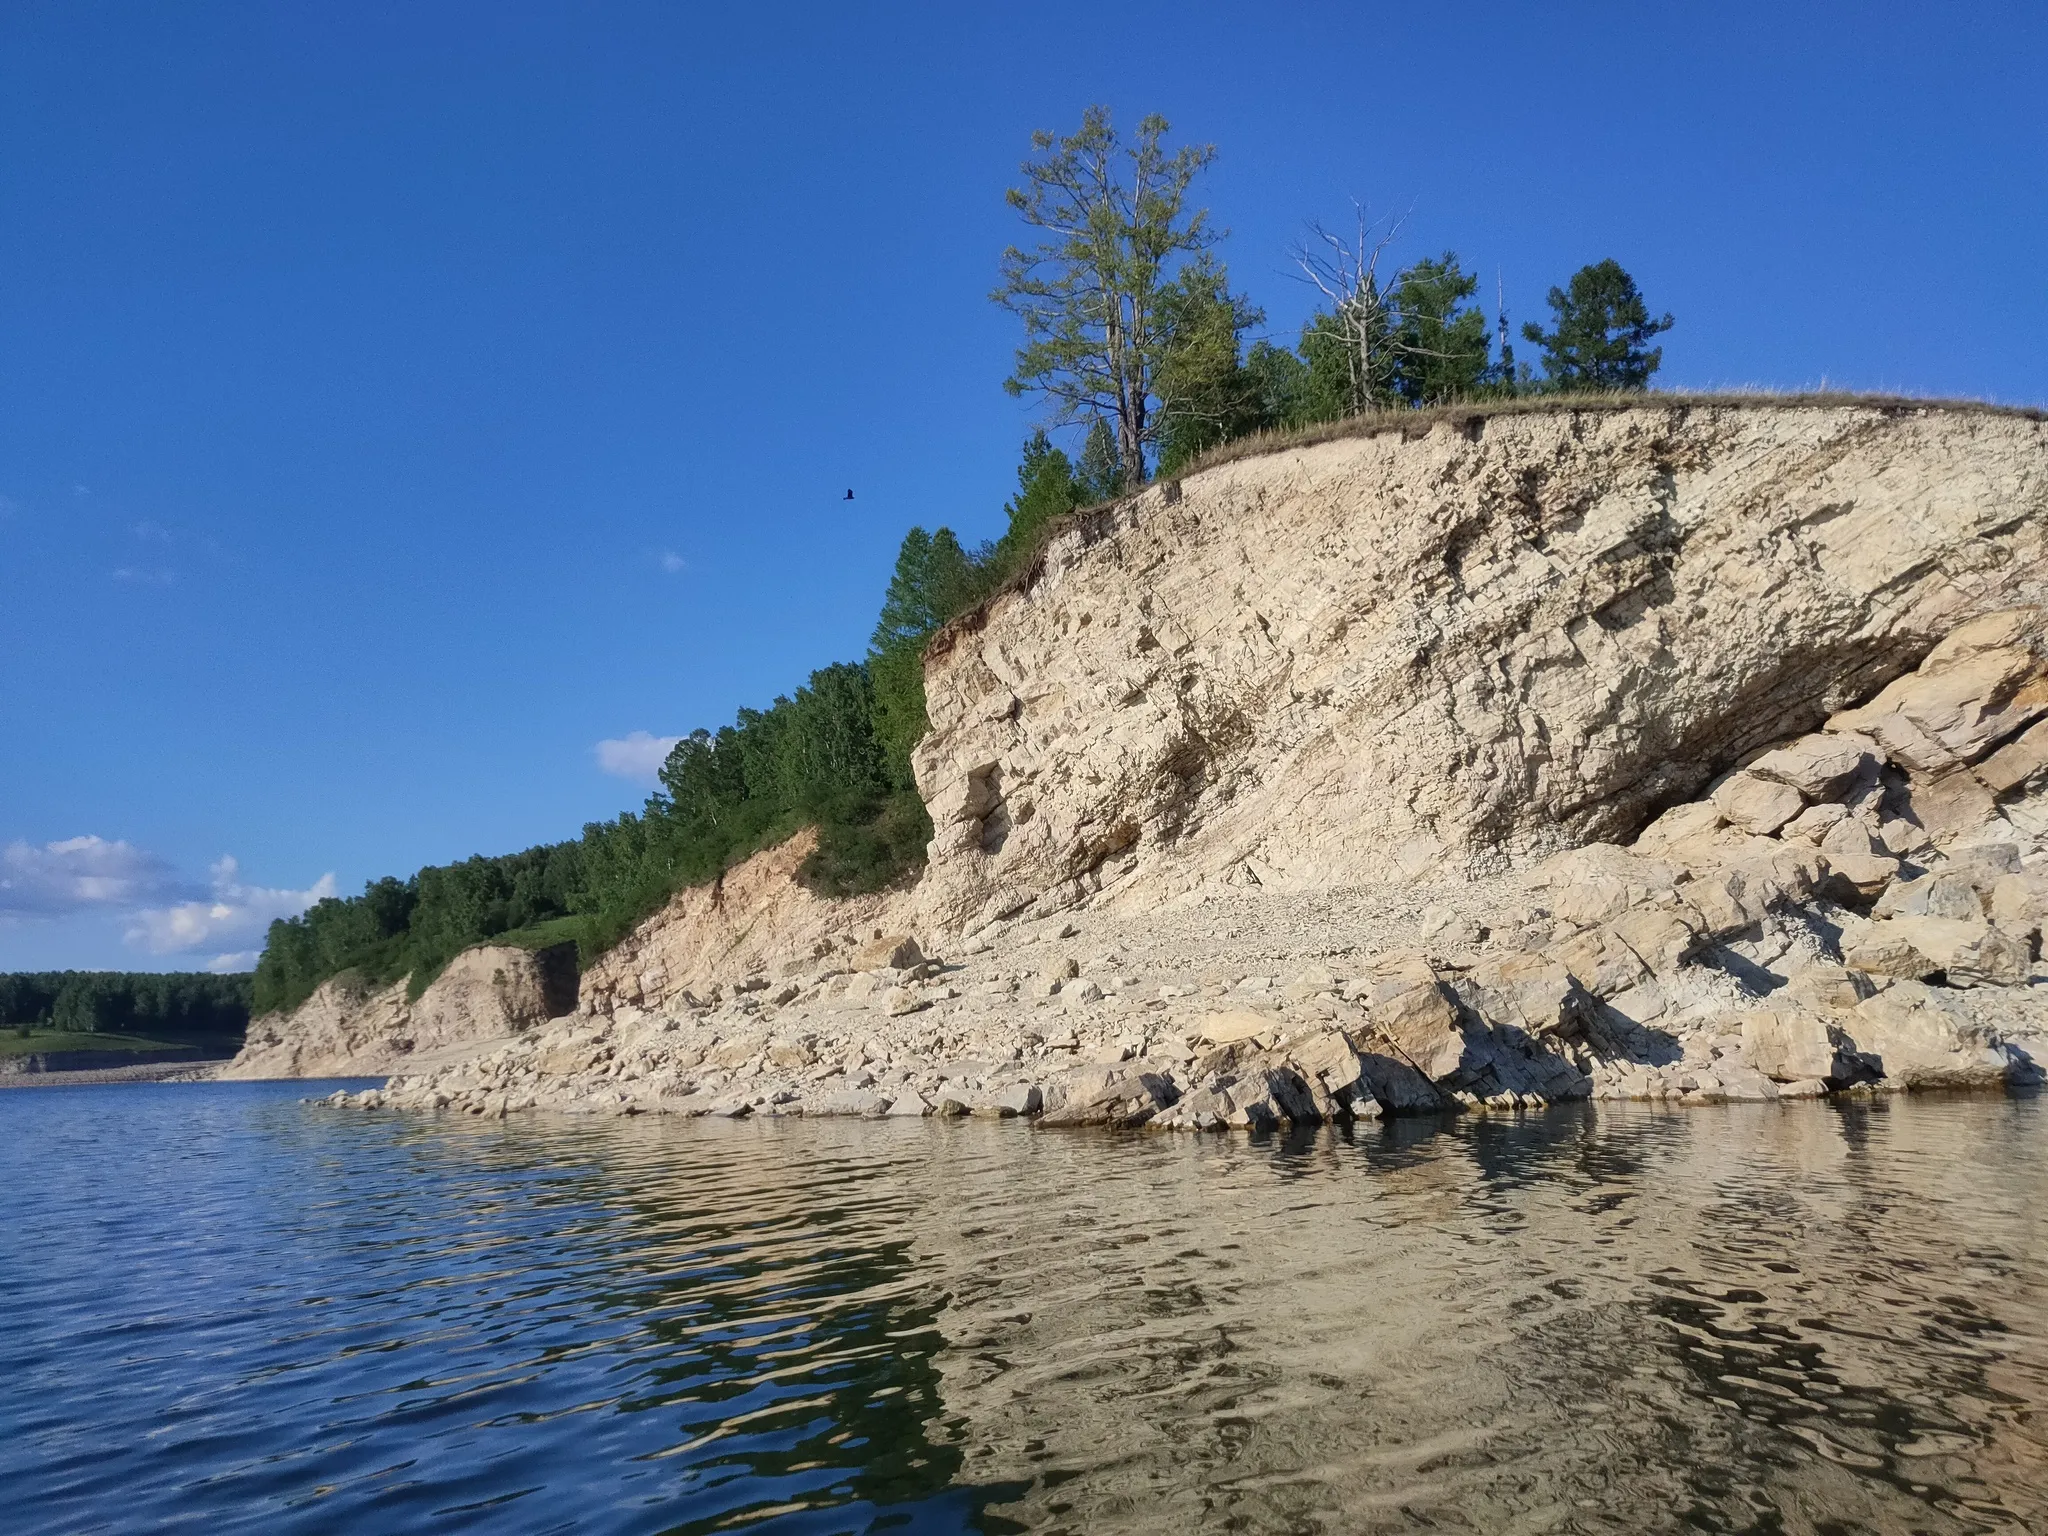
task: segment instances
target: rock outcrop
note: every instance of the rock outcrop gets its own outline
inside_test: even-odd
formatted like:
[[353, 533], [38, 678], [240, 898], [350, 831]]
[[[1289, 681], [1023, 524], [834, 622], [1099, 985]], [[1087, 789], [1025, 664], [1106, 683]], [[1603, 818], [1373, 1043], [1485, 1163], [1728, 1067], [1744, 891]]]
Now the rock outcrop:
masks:
[[830, 900], [818, 897], [796, 881], [798, 868], [816, 845], [815, 831], [806, 829], [784, 843], [736, 866], [711, 884], [678, 892], [662, 913], [594, 963], [581, 981], [588, 1009], [706, 999], [737, 987], [763, 991], [773, 982], [811, 970], [827, 956], [847, 956], [885, 936], [885, 930], [898, 922], [901, 897], [889, 895]]
[[[1873, 694], [1968, 616], [2048, 600], [2048, 425], [2018, 416], [1915, 409], [1724, 406], [1506, 414], [1320, 444], [1233, 462], [1088, 516], [1050, 546], [1034, 579], [938, 638], [926, 667], [931, 731], [916, 753], [918, 778], [938, 830], [921, 896], [927, 928], [954, 932], [1105, 899], [1143, 904], [1220, 879], [1307, 890], [1409, 877], [1429, 870], [1490, 871], [1577, 843], [1624, 838], [1734, 762]], [[1783, 786], [1752, 808], [1766, 819]]]
[[790, 879], [808, 845], [771, 850], [675, 903], [587, 976], [581, 1011], [457, 1065], [401, 1078], [359, 1101], [501, 1113], [525, 1107], [722, 1114], [1035, 1115], [1044, 1123], [1250, 1128], [1462, 1108], [1508, 1109], [1587, 1096], [1712, 1101], [2031, 1082], [2048, 1030], [2040, 950], [2048, 877], [2048, 426], [2021, 415], [1880, 406], [1650, 406], [1507, 416], [1292, 449], [1221, 466], [1089, 516], [1054, 540], [1033, 578], [939, 638], [926, 665], [932, 729], [916, 760], [937, 833], [919, 886], [850, 904], [818, 901]]
[[446, 1055], [465, 1056], [485, 1043], [512, 1036], [575, 1010], [579, 994], [573, 945], [537, 951], [500, 946], [481, 946], [458, 955], [416, 1000], [408, 1000], [406, 981], [371, 989], [347, 974], [324, 983], [306, 1003], [288, 1015], [272, 1014], [252, 1020], [241, 1052], [218, 1074], [224, 1078], [255, 1079], [382, 1075]]

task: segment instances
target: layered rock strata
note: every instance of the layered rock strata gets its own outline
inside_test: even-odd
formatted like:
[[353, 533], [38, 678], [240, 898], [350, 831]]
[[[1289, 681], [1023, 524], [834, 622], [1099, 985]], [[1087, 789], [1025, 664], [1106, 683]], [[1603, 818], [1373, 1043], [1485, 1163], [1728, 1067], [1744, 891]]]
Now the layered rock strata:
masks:
[[236, 1079], [303, 1078], [382, 1075], [450, 1055], [462, 1057], [485, 1045], [576, 1011], [578, 991], [574, 948], [567, 945], [537, 952], [502, 946], [481, 946], [458, 955], [416, 1000], [408, 1000], [406, 981], [371, 989], [347, 974], [324, 983], [307, 1002], [287, 1016], [273, 1014], [252, 1020], [242, 1051], [218, 1075]]
[[1022, 924], [940, 960], [908, 937], [843, 935], [772, 973], [765, 964], [653, 1008], [593, 997], [586, 1012], [476, 1060], [355, 1097], [350, 1103], [505, 1113], [531, 1107], [682, 1114], [1038, 1115], [1043, 1123], [1253, 1129], [1415, 1112], [1526, 1107], [1587, 1096], [1705, 1101], [2037, 1082], [2048, 1049], [2048, 970], [2039, 961], [2048, 904], [2048, 614], [2028, 608], [1991, 614], [1958, 627], [1916, 670], [1814, 732], [1769, 747], [1693, 801], [1666, 811], [1627, 846], [1597, 842], [1556, 855], [1524, 873], [1309, 894], [1220, 889], [1144, 914], [1109, 909]]
[[1224, 465], [1086, 517], [1048, 549], [1035, 578], [938, 638], [926, 665], [931, 731], [916, 752], [917, 777], [938, 830], [920, 897], [924, 928], [947, 933], [1103, 901], [1139, 906], [1219, 880], [1309, 890], [1410, 878], [1436, 869], [1488, 872], [1581, 843], [1623, 838], [1763, 745], [1809, 730], [1908, 668], [1968, 616], [2048, 599], [2048, 426], [2027, 417], [1937, 410], [1726, 406], [1497, 415], [1277, 452]]
[[737, 977], [786, 978], [815, 970], [827, 956], [844, 955], [877, 938], [903, 917], [901, 894], [831, 900], [818, 897], [797, 882], [797, 870], [816, 845], [816, 832], [807, 828], [784, 843], [736, 866], [708, 885], [679, 892], [656, 922], [647, 923], [592, 965], [580, 982], [587, 1011], [604, 1012], [616, 1006], [656, 1006], [672, 1001], [688, 1005]]
[[917, 887], [848, 904], [816, 900], [791, 880], [803, 843], [766, 854], [675, 902], [585, 978], [583, 1012], [465, 1065], [397, 1081], [373, 1102], [739, 1113], [1014, 1113], [1128, 1124], [1253, 1125], [1601, 1095], [1758, 1098], [2026, 1079], [2039, 1032], [2043, 602], [2048, 600], [2048, 426], [2026, 414], [1880, 404], [1655, 404], [1450, 419], [1239, 459], [1077, 519], [1017, 586], [939, 636], [926, 659], [929, 733], [915, 767], [937, 831]]

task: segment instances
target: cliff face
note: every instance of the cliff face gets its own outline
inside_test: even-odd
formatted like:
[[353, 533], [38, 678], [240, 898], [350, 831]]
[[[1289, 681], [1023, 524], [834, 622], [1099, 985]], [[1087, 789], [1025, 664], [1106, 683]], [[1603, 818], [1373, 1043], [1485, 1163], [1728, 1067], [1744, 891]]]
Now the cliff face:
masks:
[[344, 976], [325, 983], [299, 1009], [252, 1020], [242, 1052], [219, 1074], [225, 1078], [250, 1079], [376, 1075], [415, 1067], [442, 1054], [458, 1054], [575, 1010], [578, 996], [574, 951], [563, 947], [538, 953], [504, 946], [483, 946], [458, 955], [416, 1001], [407, 1001], [405, 981], [371, 990]]
[[782, 844], [742, 862], [712, 884], [680, 891], [662, 912], [597, 961], [581, 980], [586, 1012], [621, 1005], [657, 1005], [686, 995], [704, 999], [754, 975], [814, 969], [823, 957], [854, 950], [906, 916], [908, 903], [902, 893], [836, 900], [821, 899], [796, 882], [796, 871], [816, 845], [816, 832], [806, 829]]
[[1094, 904], [1138, 908], [1214, 882], [1294, 891], [1492, 869], [1593, 840], [1624, 838], [1754, 750], [1809, 729], [1907, 669], [1964, 618], [2048, 597], [2048, 426], [2022, 417], [1959, 410], [1726, 404], [1495, 416], [1278, 452], [1223, 465], [1086, 518], [1049, 547], [1037, 578], [939, 638], [926, 668], [931, 729], [915, 767], [938, 832], [918, 898], [925, 931], [974, 931], [1002, 918]]
[[1445, 421], [1245, 458], [1150, 490], [1063, 531], [1029, 578], [935, 641], [925, 674], [932, 729], [914, 763], [937, 832], [916, 887], [847, 903], [818, 900], [793, 881], [810, 840], [799, 837], [676, 899], [585, 975], [580, 1012], [537, 1029], [483, 1022], [437, 1063], [379, 1044], [418, 1030], [373, 1016], [394, 1000], [317, 998], [266, 1047], [295, 1071], [406, 1071], [367, 1102], [500, 1113], [527, 1107], [692, 1113], [1043, 1113], [1047, 1119], [1208, 1128], [1599, 1097], [1750, 1098], [2033, 1080], [2048, 1037], [2048, 425], [2016, 414], [1889, 405], [1660, 404]]
[[786, 905], [787, 877], [732, 913], [681, 910], [647, 929], [679, 939], [675, 960], [749, 966], [702, 997], [641, 973], [632, 996], [592, 994], [586, 1014], [343, 1102], [501, 1114], [528, 1107], [693, 1114], [1038, 1114], [1048, 1124], [1104, 1123], [1212, 1130], [1475, 1108], [1513, 1110], [1582, 1096], [1718, 1101], [2039, 1082], [2048, 1054], [2048, 967], [2038, 963], [2048, 907], [2048, 608], [2028, 607], [1983, 614], [1954, 627], [1911, 674], [1719, 779], [1710, 797], [1667, 809], [1628, 846], [1591, 842], [1511, 875], [1473, 878], [1441, 868], [1390, 884], [1310, 893], [1219, 887], [1183, 901], [1020, 923], [931, 959], [905, 936], [859, 945], [825, 942], [761, 975], [776, 942], [830, 909]]

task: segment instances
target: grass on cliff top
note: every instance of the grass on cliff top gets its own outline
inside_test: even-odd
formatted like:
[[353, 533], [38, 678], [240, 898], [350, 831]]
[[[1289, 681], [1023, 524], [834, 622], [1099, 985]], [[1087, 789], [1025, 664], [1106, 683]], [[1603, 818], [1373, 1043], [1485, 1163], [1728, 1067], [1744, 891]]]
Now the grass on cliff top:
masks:
[[[2037, 422], [2048, 421], [2048, 409], [1977, 400], [1924, 398], [1832, 391], [1789, 393], [1735, 390], [1719, 392], [1619, 392], [1536, 395], [1379, 410], [1304, 427], [1251, 433], [1207, 450], [1165, 481], [1174, 483], [1233, 462], [1329, 442], [1397, 433], [1408, 439], [1421, 438], [1441, 424], [1460, 430], [1495, 417], [1617, 411], [1775, 408], [1820, 409], [1862, 407], [1899, 415], [1930, 411], [1998, 416]], [[1128, 497], [1081, 508], [1048, 521], [1006, 575], [971, 608], [939, 627], [924, 651], [928, 660], [948, 654], [960, 636], [982, 629], [992, 604], [1006, 593], [1029, 589], [1041, 576], [1045, 549], [1061, 534]]]
[[594, 915], [572, 914], [495, 935], [482, 941], [484, 945], [511, 947], [537, 952], [565, 943], [584, 944], [599, 928], [598, 920]]
[[1671, 392], [1640, 391], [1523, 396], [1377, 411], [1304, 427], [1249, 434], [1205, 451], [1173, 478], [1182, 479], [1223, 464], [1285, 450], [1339, 440], [1397, 432], [1406, 437], [1422, 437], [1440, 423], [1458, 428], [1495, 417], [1641, 410], [1741, 409], [1756, 408], [1825, 409], [1860, 407], [1897, 415], [1924, 411], [2005, 416], [2038, 422], [2048, 421], [2048, 410], [1976, 400], [1921, 398], [1833, 391], [1778, 393], [1765, 391]]

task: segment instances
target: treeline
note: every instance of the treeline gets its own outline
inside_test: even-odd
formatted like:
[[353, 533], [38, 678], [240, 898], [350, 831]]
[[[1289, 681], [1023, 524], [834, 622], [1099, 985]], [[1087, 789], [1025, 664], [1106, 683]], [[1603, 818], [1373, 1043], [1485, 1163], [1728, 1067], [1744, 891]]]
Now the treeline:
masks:
[[[1551, 327], [1523, 326], [1538, 365], [1515, 359], [1504, 312], [1489, 320], [1477, 302], [1479, 281], [1452, 251], [1382, 272], [1395, 231], [1361, 221], [1350, 238], [1314, 228], [1295, 258], [1324, 300], [1291, 347], [1257, 336], [1265, 313], [1231, 288], [1208, 217], [1187, 195], [1215, 151], [1194, 146], [1167, 153], [1165, 121], [1148, 117], [1126, 147], [1101, 109], [1090, 109], [1073, 137], [1039, 134], [1010, 202], [1041, 243], [1004, 252], [995, 300], [1020, 315], [1025, 335], [1006, 389], [1045, 401], [1049, 425], [1026, 442], [1002, 537], [969, 549], [949, 527], [905, 536], [866, 657], [820, 669], [793, 694], [677, 744], [642, 810], [586, 826], [580, 839], [374, 881], [359, 897], [323, 900], [301, 917], [274, 923], [253, 981], [257, 1011], [294, 1007], [326, 979], [350, 971], [370, 985], [410, 976], [414, 995], [460, 950], [487, 940], [535, 946], [574, 939], [586, 960], [608, 948], [672, 895], [810, 824], [819, 836], [800, 878], [826, 896], [874, 890], [906, 877], [921, 863], [932, 830], [911, 776], [911, 752], [928, 727], [922, 677], [923, 649], [942, 623], [972, 608], [1033, 560], [1056, 519], [1180, 471], [1208, 450], [1251, 433], [1299, 428], [1371, 411], [1534, 393], [1644, 389], [1662, 358], [1648, 343], [1672, 322], [1651, 316], [1631, 277], [1612, 260], [1590, 264], [1548, 295]], [[1050, 433], [1077, 430], [1079, 451], [1071, 457]]]
[[911, 773], [910, 753], [927, 728], [922, 672], [924, 646], [942, 623], [976, 603], [1033, 554], [1054, 517], [1118, 493], [1112, 452], [1099, 432], [1078, 468], [1040, 432], [1027, 446], [1004, 537], [969, 552], [949, 529], [906, 535], [865, 659], [828, 666], [765, 710], [742, 708], [731, 726], [694, 732], [676, 744], [660, 773], [662, 788], [637, 811], [585, 826], [581, 839], [421, 870], [407, 880], [381, 878], [356, 897], [324, 899], [300, 917], [273, 922], [253, 979], [258, 1013], [296, 1007], [324, 981], [347, 972], [373, 987], [407, 977], [414, 996], [462, 949], [487, 941], [532, 946], [573, 940], [586, 961], [610, 947], [681, 888], [709, 881], [732, 863], [811, 824], [819, 831], [799, 878], [823, 895], [840, 896], [881, 889], [918, 868], [933, 830]]
[[0, 1026], [11, 1028], [35, 1027], [68, 1031], [131, 1034], [175, 1041], [228, 1041], [244, 1035], [251, 1011], [252, 977], [198, 973], [132, 973], [67, 971], [0, 974]]
[[1005, 252], [994, 300], [1019, 315], [1026, 335], [1005, 388], [1043, 401], [1053, 426], [1081, 428], [1120, 492], [1184, 467], [1209, 448], [1253, 432], [1300, 427], [1372, 411], [1533, 394], [1643, 390], [1662, 362], [1651, 341], [1674, 324], [1670, 316], [1653, 317], [1632, 277], [1612, 259], [1590, 263], [1547, 294], [1552, 325], [1524, 324], [1521, 334], [1540, 353], [1538, 368], [1515, 358], [1503, 298], [1491, 323], [1477, 301], [1479, 280], [1451, 250], [1389, 270], [1399, 223], [1369, 220], [1362, 209], [1348, 235], [1313, 225], [1292, 253], [1300, 274], [1322, 300], [1291, 348], [1255, 337], [1266, 314], [1231, 285], [1215, 250], [1222, 236], [1190, 198], [1191, 186], [1215, 159], [1211, 145], [1166, 150], [1166, 120], [1148, 116], [1127, 146], [1098, 106], [1071, 137], [1039, 132], [1009, 202], [1038, 239]]
[[[678, 744], [661, 771], [662, 788], [637, 812], [586, 826], [579, 840], [422, 870], [407, 880], [379, 879], [356, 898], [322, 900], [301, 917], [273, 923], [253, 981], [257, 1011], [294, 1007], [328, 978], [350, 971], [371, 986], [410, 976], [414, 996], [460, 951], [485, 940], [533, 946], [573, 940], [586, 960], [604, 951], [680, 888], [709, 881], [731, 863], [810, 824], [819, 827], [819, 844], [801, 871], [808, 884], [831, 896], [876, 889], [915, 866], [931, 830], [909, 773], [908, 750], [922, 729], [922, 691], [917, 691], [918, 726], [888, 717], [874, 662], [829, 666], [766, 710], [742, 709], [732, 726], [694, 733]], [[917, 644], [898, 613], [887, 654]]]

